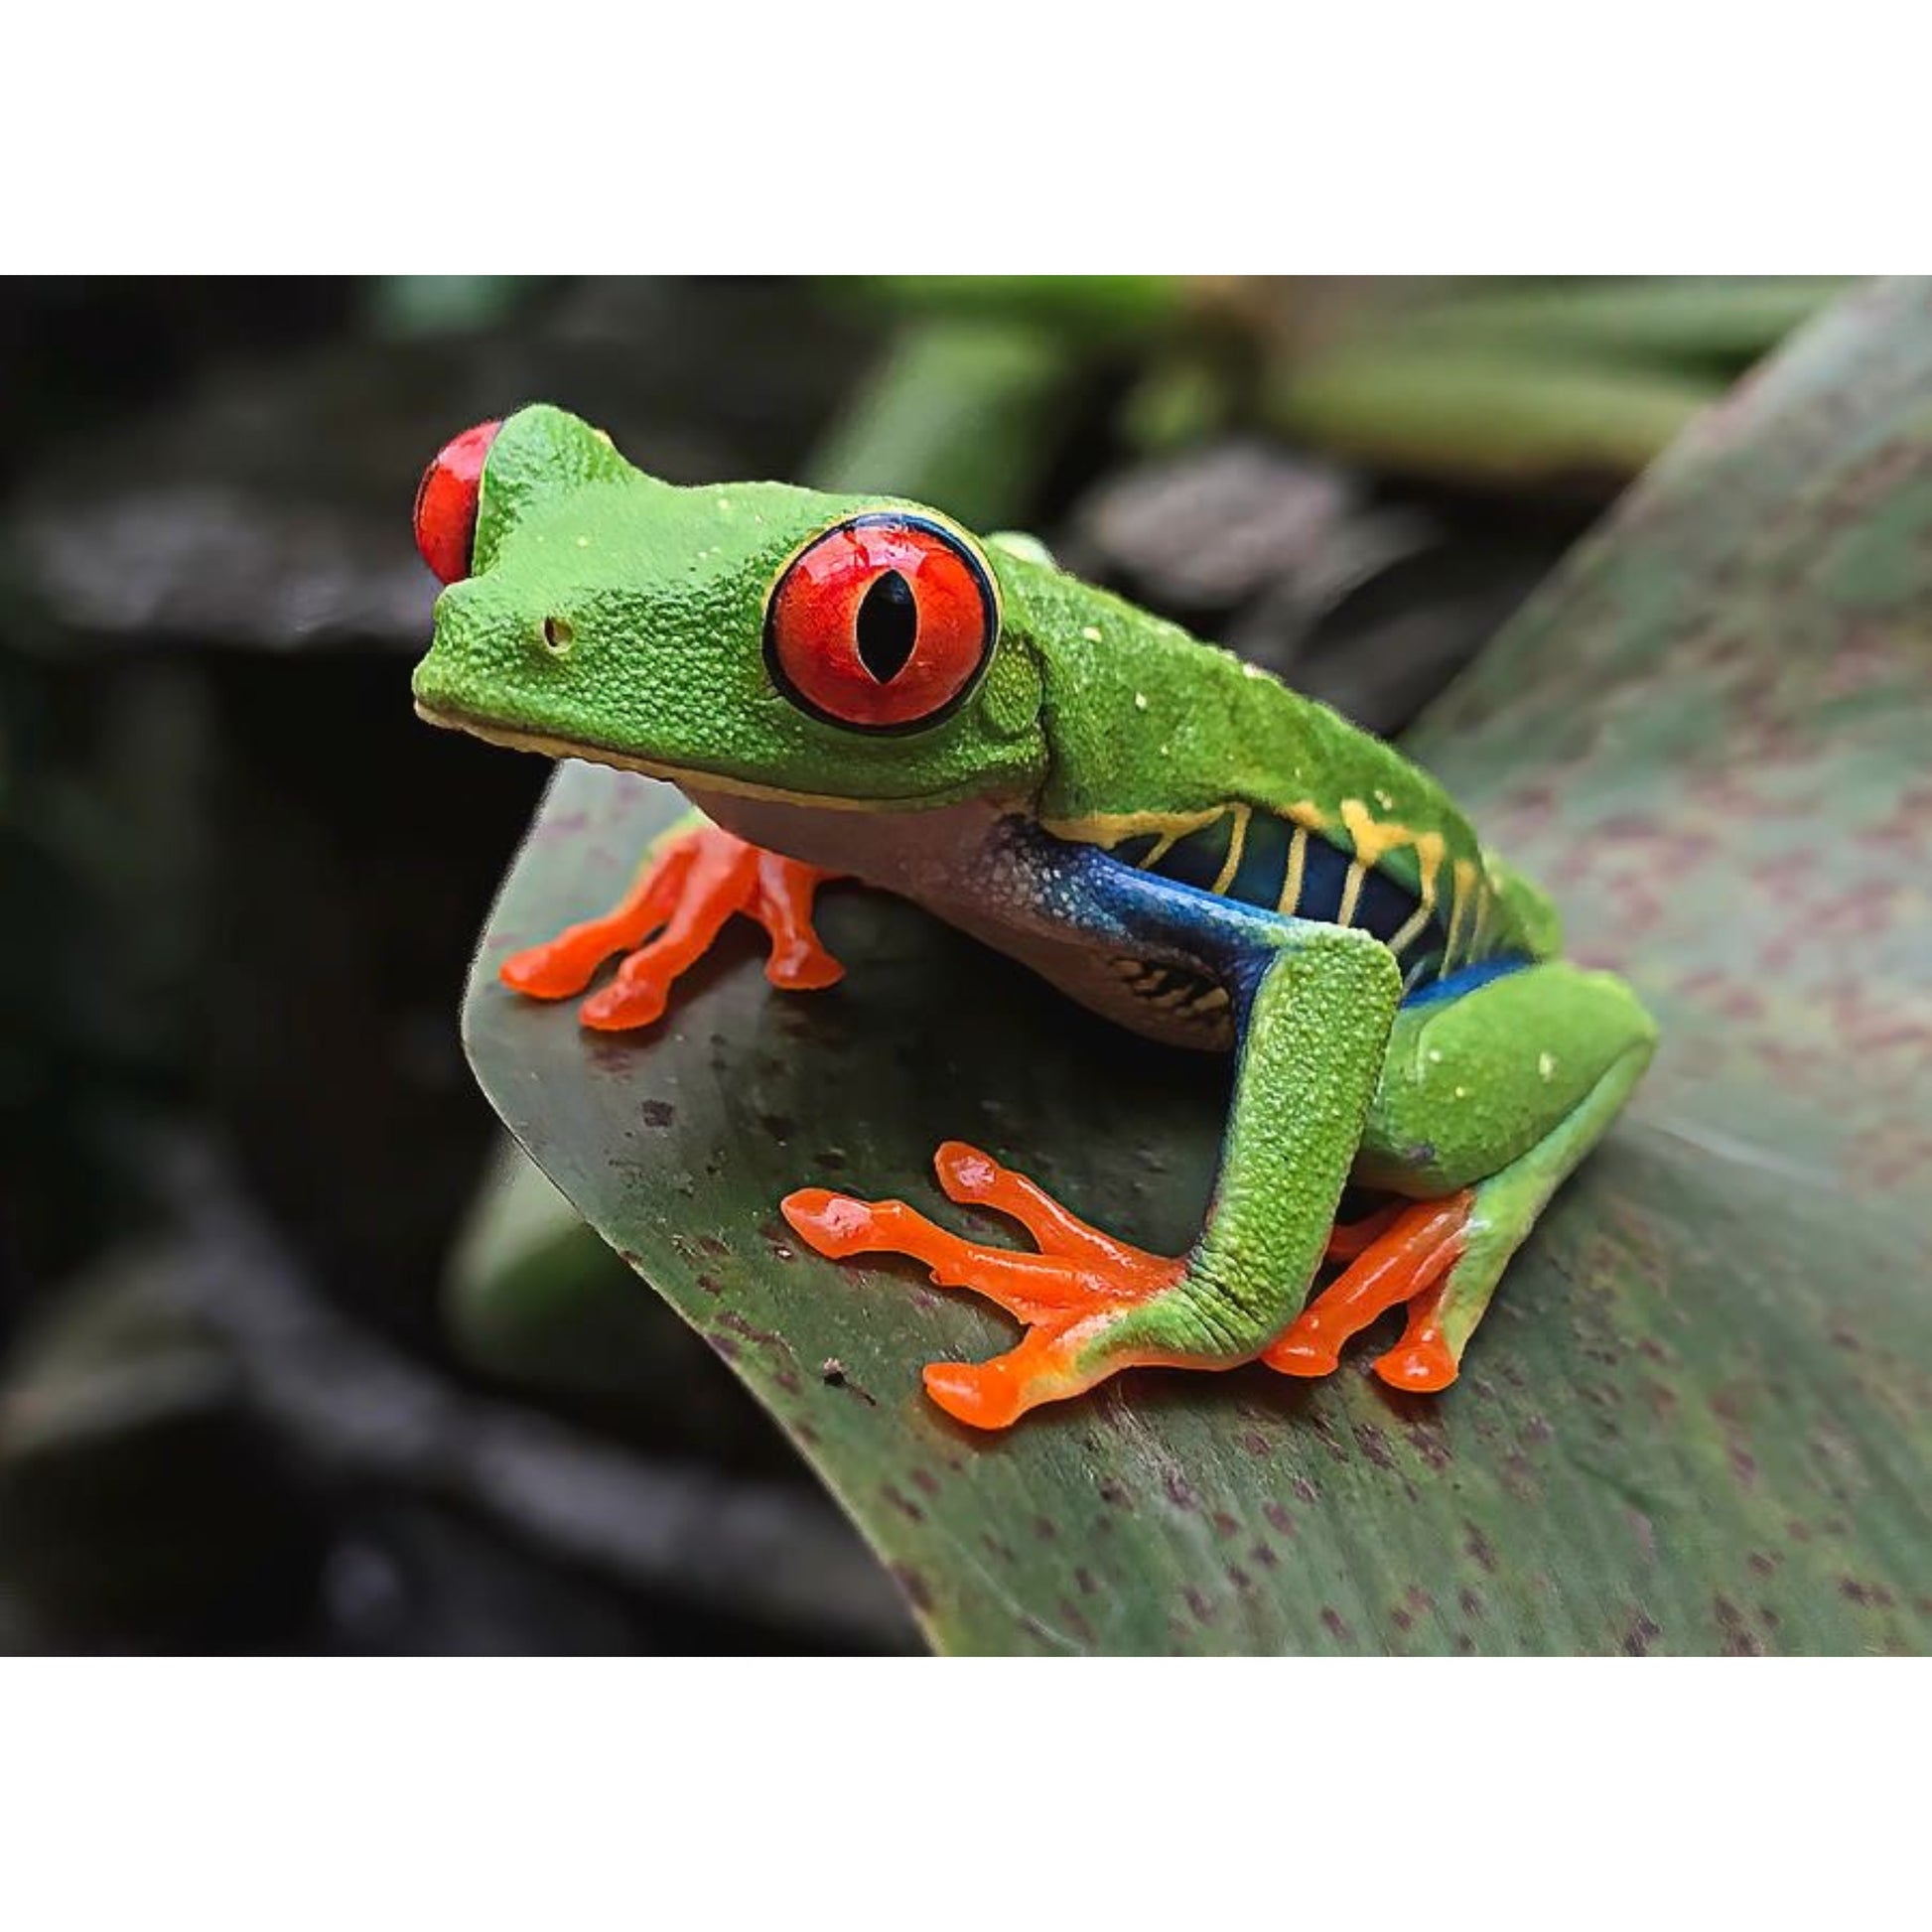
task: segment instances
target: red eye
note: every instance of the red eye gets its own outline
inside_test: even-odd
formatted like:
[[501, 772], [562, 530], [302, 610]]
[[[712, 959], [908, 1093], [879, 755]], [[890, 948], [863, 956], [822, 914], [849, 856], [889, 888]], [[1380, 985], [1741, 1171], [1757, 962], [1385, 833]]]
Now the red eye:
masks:
[[470, 576], [483, 461], [502, 423], [490, 420], [470, 429], [447, 444], [424, 473], [414, 502], [415, 541], [425, 562], [442, 583], [452, 584]]
[[985, 568], [958, 539], [932, 521], [889, 511], [857, 518], [820, 536], [792, 562], [770, 595], [765, 621], [765, 658], [778, 688], [807, 712], [827, 722], [862, 729], [900, 732], [933, 723], [964, 700], [987, 662], [997, 635], [996, 601]]

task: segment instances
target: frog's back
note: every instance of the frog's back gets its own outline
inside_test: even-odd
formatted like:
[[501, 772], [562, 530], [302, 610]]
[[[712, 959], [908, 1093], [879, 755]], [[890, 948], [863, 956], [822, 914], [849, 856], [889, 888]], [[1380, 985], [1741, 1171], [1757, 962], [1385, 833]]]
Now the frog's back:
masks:
[[1413, 994], [1452, 973], [1498, 960], [1550, 957], [1560, 945], [1556, 912], [1542, 893], [1481, 847], [1473, 828], [1440, 784], [1382, 741], [1261, 671], [1071, 578], [1028, 570], [1011, 616], [1040, 657], [1051, 767], [1039, 804], [1041, 827], [1055, 836], [1097, 845], [1130, 863], [1196, 889], [1303, 917], [1366, 929], [1393, 949]]

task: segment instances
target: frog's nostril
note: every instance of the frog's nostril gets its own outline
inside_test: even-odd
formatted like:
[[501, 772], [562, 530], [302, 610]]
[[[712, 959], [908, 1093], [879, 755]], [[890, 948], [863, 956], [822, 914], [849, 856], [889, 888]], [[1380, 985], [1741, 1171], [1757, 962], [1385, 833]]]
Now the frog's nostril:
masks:
[[566, 620], [554, 616], [545, 618], [542, 628], [544, 646], [554, 653], [560, 655], [569, 650], [574, 640], [574, 630]]

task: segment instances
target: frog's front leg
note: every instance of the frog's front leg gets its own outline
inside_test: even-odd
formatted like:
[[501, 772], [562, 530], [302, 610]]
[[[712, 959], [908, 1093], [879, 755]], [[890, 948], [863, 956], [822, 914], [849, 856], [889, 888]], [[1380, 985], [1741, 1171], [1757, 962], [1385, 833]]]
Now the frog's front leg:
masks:
[[1212, 1203], [1203, 1232], [1184, 1258], [1154, 1257], [1093, 1229], [982, 1155], [949, 1143], [937, 1160], [941, 1184], [953, 1199], [997, 1206], [1028, 1226], [1041, 1251], [1032, 1255], [958, 1240], [899, 1201], [870, 1202], [810, 1188], [782, 1203], [788, 1221], [811, 1246], [837, 1259], [864, 1252], [903, 1253], [924, 1262], [940, 1285], [974, 1288], [1030, 1325], [1019, 1346], [983, 1365], [933, 1364], [924, 1372], [928, 1393], [958, 1421], [1001, 1429], [1036, 1405], [1077, 1395], [1127, 1366], [1158, 1365], [1221, 1370], [1254, 1359], [1294, 1316], [1328, 1244], [1336, 1206], [1358, 1148], [1400, 996], [1400, 974], [1388, 949], [1361, 932], [1254, 911], [1086, 853], [1061, 859], [1050, 882], [1057, 907], [1102, 944], [1135, 948], [1221, 980], [1233, 999], [1239, 1032], [1237, 1080]]
[[765, 970], [768, 981], [782, 988], [811, 991], [837, 983], [844, 969], [822, 944], [811, 921], [817, 887], [839, 876], [749, 844], [692, 812], [653, 841], [629, 894], [612, 910], [506, 959], [498, 970], [502, 983], [530, 997], [559, 1000], [581, 992], [607, 958], [626, 953], [613, 982], [584, 1002], [579, 1014], [586, 1028], [618, 1032], [648, 1026], [663, 1015], [674, 979], [705, 954], [733, 913], [745, 913], [764, 927], [772, 942]]

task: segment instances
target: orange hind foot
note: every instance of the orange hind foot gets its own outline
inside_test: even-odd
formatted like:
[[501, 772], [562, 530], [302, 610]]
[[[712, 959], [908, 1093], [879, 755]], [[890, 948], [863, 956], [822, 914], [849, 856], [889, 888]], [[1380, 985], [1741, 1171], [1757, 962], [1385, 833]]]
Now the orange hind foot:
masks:
[[706, 822], [673, 830], [653, 845], [628, 895], [611, 911], [507, 958], [498, 969], [503, 984], [530, 997], [554, 1001], [583, 991], [600, 965], [615, 953], [627, 952], [613, 982], [584, 1001], [579, 1016], [587, 1029], [621, 1031], [647, 1026], [663, 1016], [673, 981], [707, 952], [731, 915], [743, 912], [764, 927], [772, 943], [764, 973], [773, 986], [811, 991], [837, 983], [844, 969], [819, 940], [811, 916], [817, 888], [838, 875], [756, 847]]
[[966, 1144], [948, 1141], [934, 1155], [940, 1188], [955, 1202], [992, 1207], [1019, 1221], [1036, 1243], [1036, 1254], [974, 1243], [949, 1233], [899, 1200], [871, 1202], [817, 1188], [798, 1189], [780, 1204], [786, 1220], [809, 1246], [835, 1260], [862, 1253], [901, 1254], [927, 1265], [937, 1286], [967, 1288], [987, 1298], [1029, 1326], [1017, 1347], [983, 1364], [931, 1363], [923, 1371], [924, 1386], [935, 1403], [958, 1421], [983, 1429], [1005, 1428], [1034, 1406], [1077, 1394], [1131, 1363], [1181, 1360], [1167, 1352], [1124, 1352], [1106, 1347], [1106, 1334], [1124, 1315], [1180, 1280], [1185, 1264], [1119, 1241], [1079, 1219], [1031, 1181]]
[[1466, 1191], [1439, 1200], [1385, 1210], [1357, 1230], [1336, 1230], [1329, 1253], [1355, 1255], [1342, 1274], [1311, 1303], [1261, 1358], [1268, 1366], [1288, 1374], [1312, 1378], [1335, 1370], [1342, 1344], [1400, 1302], [1409, 1304], [1408, 1323], [1400, 1342], [1375, 1362], [1376, 1373], [1390, 1385], [1418, 1392], [1440, 1391], [1455, 1379], [1458, 1366], [1437, 1319], [1443, 1290], [1459, 1255], [1474, 1196]]

